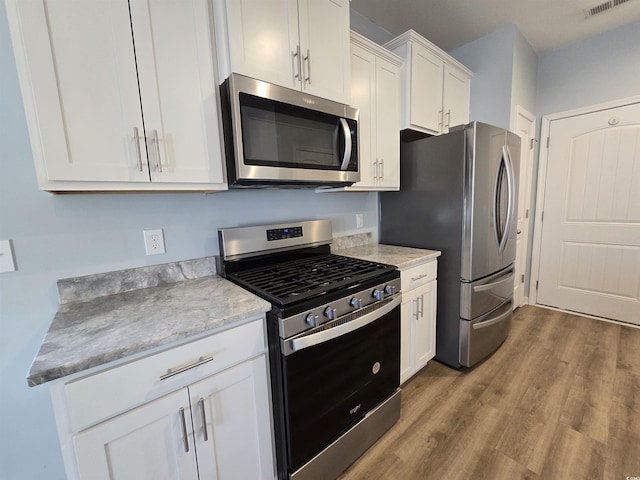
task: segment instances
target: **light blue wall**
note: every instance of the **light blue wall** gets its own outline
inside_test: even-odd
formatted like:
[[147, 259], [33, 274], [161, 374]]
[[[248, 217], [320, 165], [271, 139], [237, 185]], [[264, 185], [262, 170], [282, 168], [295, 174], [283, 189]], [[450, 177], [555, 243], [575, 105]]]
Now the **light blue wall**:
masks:
[[395, 38], [395, 36], [382, 27], [376, 24], [358, 12], [350, 8], [350, 28], [355, 31], [380, 45], [382, 45]]
[[536, 112], [539, 118], [545, 115], [596, 104], [640, 94], [640, 21], [636, 21], [616, 29], [542, 55], [539, 61], [537, 83], [537, 103]]
[[[174, 194], [54, 195], [38, 190], [8, 28], [5, 8], [0, 7], [0, 238], [13, 240], [18, 272], [0, 274], [0, 478], [9, 480], [36, 479], [56, 480], [65, 478], [51, 404], [48, 385], [28, 388], [25, 380], [30, 364], [57, 309], [56, 281], [61, 278], [218, 254], [216, 228], [251, 223], [273, 222], [312, 218], [331, 218], [336, 233], [355, 233], [355, 213], [364, 212], [365, 229], [357, 231], [377, 231], [377, 193], [316, 194], [312, 191], [291, 190], [233, 191], [210, 195], [194, 194]], [[167, 251], [165, 255], [145, 256], [142, 229], [164, 228]]]
[[474, 72], [471, 84], [470, 121], [479, 121], [506, 128], [510, 128], [512, 80], [514, 56], [513, 51], [514, 38], [516, 30], [515, 26], [509, 26], [449, 52], [448, 53]]
[[512, 119], [515, 105], [520, 105], [531, 113], [535, 113], [536, 99], [536, 83], [538, 64], [538, 56], [526, 39], [518, 29], [514, 27], [514, 42], [511, 105]]

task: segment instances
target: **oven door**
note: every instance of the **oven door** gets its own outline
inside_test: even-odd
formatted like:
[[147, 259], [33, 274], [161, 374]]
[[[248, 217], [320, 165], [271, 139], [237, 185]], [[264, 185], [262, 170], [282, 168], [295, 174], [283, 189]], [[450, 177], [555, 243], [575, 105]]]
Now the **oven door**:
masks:
[[387, 301], [378, 303], [323, 325], [311, 331], [282, 342], [282, 355], [284, 382], [284, 398], [290, 472], [294, 472], [361, 419], [372, 409], [394, 393], [399, 385], [400, 339], [400, 295], [396, 294]]
[[223, 108], [223, 117], [229, 184], [242, 186], [280, 184], [334, 185], [349, 185], [359, 180], [357, 110], [294, 90], [281, 87], [234, 74], [223, 85], [223, 102], [229, 102], [228, 108]]

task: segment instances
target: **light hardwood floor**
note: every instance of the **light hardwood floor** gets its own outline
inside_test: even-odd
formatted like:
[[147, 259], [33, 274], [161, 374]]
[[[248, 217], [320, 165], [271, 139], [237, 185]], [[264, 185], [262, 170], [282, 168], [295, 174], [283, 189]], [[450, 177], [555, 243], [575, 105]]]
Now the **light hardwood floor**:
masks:
[[382, 479], [492, 480], [537, 479], [562, 480], [623, 480], [632, 476], [640, 477], [640, 329], [530, 306], [516, 309], [512, 332], [500, 349], [486, 361], [472, 369], [457, 371], [434, 360], [403, 386], [401, 418], [395, 426], [341, 476], [339, 480]]

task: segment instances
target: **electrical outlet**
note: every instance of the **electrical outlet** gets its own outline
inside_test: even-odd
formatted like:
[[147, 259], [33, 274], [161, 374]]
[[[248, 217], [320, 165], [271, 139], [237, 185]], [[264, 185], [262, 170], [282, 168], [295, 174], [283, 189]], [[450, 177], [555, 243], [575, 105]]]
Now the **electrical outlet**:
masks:
[[153, 230], [147, 230], [143, 231], [146, 251], [146, 255], [150, 255], [166, 253], [163, 233], [163, 229], [155, 229]]
[[363, 228], [364, 226], [364, 222], [363, 213], [357, 213], [356, 216], [356, 228]]

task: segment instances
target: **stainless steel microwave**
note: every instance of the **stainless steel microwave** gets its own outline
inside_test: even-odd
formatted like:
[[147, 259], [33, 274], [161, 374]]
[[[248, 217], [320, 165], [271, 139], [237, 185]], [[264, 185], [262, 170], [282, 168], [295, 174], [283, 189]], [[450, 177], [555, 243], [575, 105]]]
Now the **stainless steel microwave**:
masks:
[[305, 187], [316, 186], [348, 186], [360, 179], [358, 155], [358, 109], [237, 74], [232, 74], [221, 86], [221, 100], [228, 182], [230, 187], [281, 186]]

